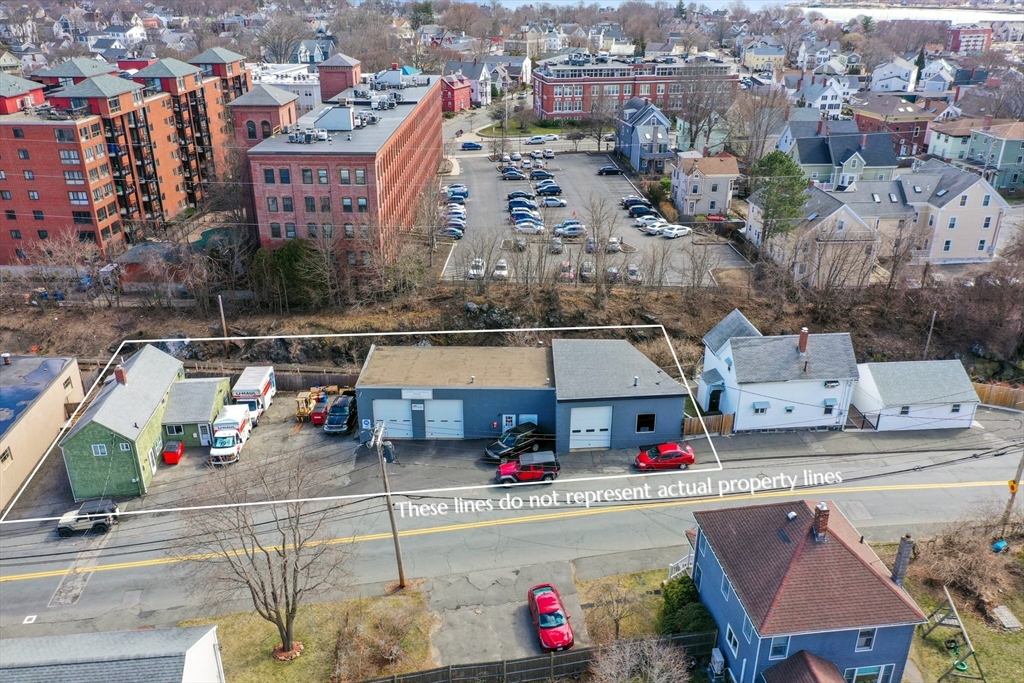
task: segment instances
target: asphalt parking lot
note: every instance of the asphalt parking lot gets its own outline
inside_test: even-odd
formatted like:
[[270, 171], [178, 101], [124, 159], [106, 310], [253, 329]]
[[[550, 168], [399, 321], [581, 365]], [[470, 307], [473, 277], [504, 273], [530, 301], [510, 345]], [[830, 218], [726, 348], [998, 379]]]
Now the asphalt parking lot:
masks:
[[[453, 280], [465, 279], [473, 258], [485, 259], [488, 275], [498, 259], [506, 259], [512, 271], [512, 279], [541, 281], [554, 276], [561, 262], [569, 260], [575, 270], [591, 257], [584, 253], [585, 240], [565, 242], [563, 254], [552, 254], [550, 248], [552, 227], [563, 220], [576, 219], [587, 222], [588, 208], [603, 200], [615, 217], [608, 235], [622, 239], [625, 253], [609, 254], [604, 266], [617, 266], [622, 271], [627, 264], [636, 264], [645, 275], [645, 281], [673, 285], [688, 284], [698, 277], [703, 285], [713, 285], [714, 281], [708, 272], [718, 268], [744, 267], [748, 265], [729, 245], [720, 243], [705, 244], [698, 235], [696, 245], [693, 235], [670, 240], [657, 236], [648, 236], [636, 229], [634, 222], [618, 204], [622, 196], [639, 193], [624, 175], [598, 176], [597, 169], [615, 163], [609, 155], [556, 152], [556, 157], [546, 161], [546, 169], [552, 172], [563, 191], [561, 198], [567, 201], [567, 207], [540, 209], [548, 234], [525, 236], [529, 245], [526, 254], [513, 249], [513, 239], [517, 236], [509, 222], [506, 195], [513, 190], [534, 191], [534, 182], [501, 180], [497, 164], [488, 159], [486, 151], [458, 152], [459, 172], [451, 181], [465, 184], [469, 190], [466, 235], [457, 243], [445, 268], [444, 277]], [[520, 153], [526, 158], [532, 150], [547, 147], [521, 145]], [[702, 273], [695, 273], [694, 263]]]

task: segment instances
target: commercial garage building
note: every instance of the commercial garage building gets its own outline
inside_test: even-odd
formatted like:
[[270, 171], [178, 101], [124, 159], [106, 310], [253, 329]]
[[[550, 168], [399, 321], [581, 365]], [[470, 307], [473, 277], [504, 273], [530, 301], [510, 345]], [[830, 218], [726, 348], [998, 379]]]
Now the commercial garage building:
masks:
[[459, 347], [372, 347], [356, 385], [358, 410], [365, 426], [383, 420], [389, 438], [432, 439], [488, 439], [527, 420], [538, 424], [542, 433], [554, 436], [557, 451], [620, 448], [680, 439], [686, 389], [624, 340], [553, 340], [551, 348]]

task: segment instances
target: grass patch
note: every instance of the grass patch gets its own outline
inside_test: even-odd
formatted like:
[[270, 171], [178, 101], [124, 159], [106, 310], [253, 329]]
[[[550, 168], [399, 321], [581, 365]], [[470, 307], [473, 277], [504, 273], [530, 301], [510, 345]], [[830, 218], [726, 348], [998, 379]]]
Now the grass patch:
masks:
[[[393, 667], [376, 662], [371, 665], [377, 671], [366, 671], [363, 661], [359, 666], [366, 675], [352, 680], [431, 669], [430, 642], [431, 619], [422, 594], [414, 593], [408, 595], [361, 599], [307, 605], [300, 608], [295, 625], [296, 638], [306, 646], [301, 657], [289, 663], [276, 662], [271, 656], [273, 649], [280, 641], [275, 627], [252, 612], [240, 612], [181, 622], [181, 626], [217, 624], [226, 678], [234, 683], [269, 683], [298, 681], [329, 683], [334, 669], [334, 659], [339, 633], [373, 629], [374, 610], [387, 609], [414, 611], [414, 627], [404, 642], [405, 656]], [[359, 648], [343, 648], [341, 654], [351, 656]]]
[[[614, 625], [610, 619], [611, 613], [617, 611], [622, 617], [620, 624], [620, 638], [642, 638], [658, 636], [658, 612], [663, 600], [660, 592], [663, 580], [668, 578], [667, 569], [662, 568], [576, 582], [581, 604], [585, 605], [584, 616], [588, 632], [595, 643], [601, 644], [614, 641]], [[609, 595], [609, 587], [614, 585], [620, 588], [627, 607], [609, 607], [601, 604]]]
[[[505, 132], [506, 137], [544, 135], [553, 133], [561, 136], [564, 133], [562, 128], [557, 128], [545, 127], [534, 125], [529, 126], [525, 131], [521, 130], [518, 124], [513, 123]], [[502, 132], [499, 124], [493, 124], [475, 132], [482, 136], [500, 137]]]

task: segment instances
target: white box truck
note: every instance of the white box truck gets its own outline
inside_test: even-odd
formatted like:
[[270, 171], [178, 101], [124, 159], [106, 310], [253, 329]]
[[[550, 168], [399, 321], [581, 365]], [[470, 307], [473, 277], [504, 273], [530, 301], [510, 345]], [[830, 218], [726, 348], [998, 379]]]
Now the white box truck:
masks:
[[253, 427], [257, 425], [260, 417], [271, 405], [276, 394], [276, 380], [273, 366], [253, 366], [245, 369], [236, 382], [232, 390], [232, 399], [235, 404], [248, 406]]
[[213, 425], [213, 438], [208, 463], [216, 465], [237, 463], [242, 447], [248, 441], [252, 426], [250, 409], [245, 405], [227, 405], [222, 408]]

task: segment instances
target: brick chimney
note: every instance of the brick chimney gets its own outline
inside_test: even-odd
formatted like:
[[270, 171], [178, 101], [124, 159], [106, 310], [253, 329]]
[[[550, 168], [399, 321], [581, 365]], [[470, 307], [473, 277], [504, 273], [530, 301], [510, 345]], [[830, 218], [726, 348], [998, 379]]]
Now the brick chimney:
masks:
[[819, 137], [822, 133], [824, 125], [824, 121], [819, 119], [817, 129], [817, 134]]
[[861, 142], [860, 149], [862, 150], [866, 149], [867, 143], [867, 135], [868, 134], [864, 133], [861, 138]]
[[828, 521], [830, 512], [826, 504], [823, 500], [815, 508], [812, 529], [815, 541], [819, 542], [823, 542], [827, 539]]
[[806, 355], [807, 351], [807, 344], [809, 335], [809, 331], [807, 327], [802, 327], [800, 332], [798, 344], [798, 350], [800, 355], [802, 356]]
[[127, 376], [126, 369], [121, 365], [117, 365], [114, 370], [114, 376], [117, 383], [122, 385], [126, 384], [127, 380]]
[[993, 117], [991, 114], [986, 114], [984, 118], [983, 130], [986, 131], [990, 130], [992, 125]]
[[891, 579], [898, 585], [902, 585], [906, 575], [914, 546], [914, 542], [910, 534], [906, 534], [900, 541], [899, 547], [894, 564]]

